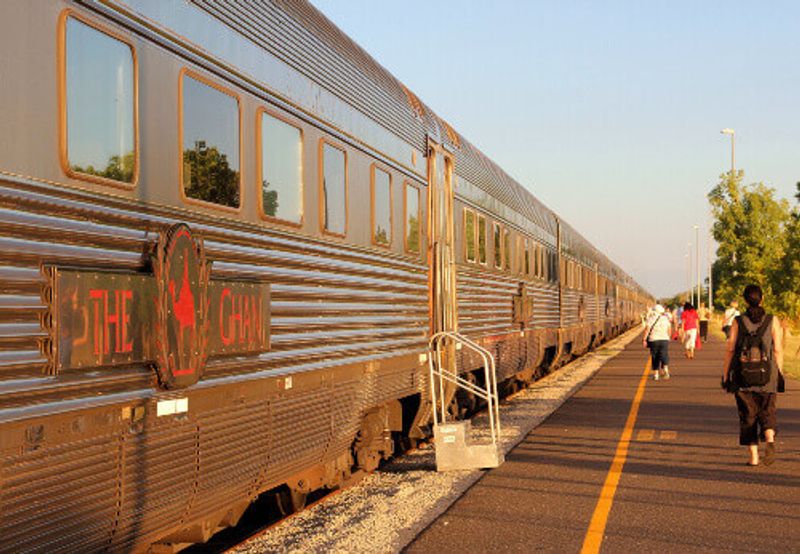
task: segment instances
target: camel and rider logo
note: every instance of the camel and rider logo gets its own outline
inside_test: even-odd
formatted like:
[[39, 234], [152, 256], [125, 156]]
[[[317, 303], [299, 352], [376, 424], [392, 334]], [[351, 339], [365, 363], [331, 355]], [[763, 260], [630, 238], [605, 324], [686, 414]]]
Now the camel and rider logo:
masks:
[[155, 345], [158, 377], [162, 385], [168, 388], [184, 387], [196, 383], [202, 374], [208, 355], [208, 311], [209, 305], [208, 294], [211, 263], [206, 260], [202, 241], [192, 236], [189, 226], [180, 223], [161, 234], [153, 264], [157, 283]]

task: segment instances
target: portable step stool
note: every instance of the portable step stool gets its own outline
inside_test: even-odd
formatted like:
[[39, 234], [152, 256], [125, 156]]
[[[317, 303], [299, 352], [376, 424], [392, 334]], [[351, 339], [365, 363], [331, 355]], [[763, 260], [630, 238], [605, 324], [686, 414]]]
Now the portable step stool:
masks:
[[[429, 367], [435, 451], [437, 471], [495, 468], [504, 462], [504, 455], [499, 446], [500, 424], [495, 360], [491, 353], [467, 338], [454, 332], [445, 331], [434, 334], [430, 340]], [[451, 383], [472, 393], [486, 402], [491, 442], [473, 442], [472, 437], [472, 425], [470, 420], [448, 420], [447, 408], [444, 391], [446, 383]], [[479, 354], [483, 361], [485, 389], [461, 377], [455, 372], [447, 369], [443, 363], [443, 351], [449, 347], [459, 348], [459, 344]]]

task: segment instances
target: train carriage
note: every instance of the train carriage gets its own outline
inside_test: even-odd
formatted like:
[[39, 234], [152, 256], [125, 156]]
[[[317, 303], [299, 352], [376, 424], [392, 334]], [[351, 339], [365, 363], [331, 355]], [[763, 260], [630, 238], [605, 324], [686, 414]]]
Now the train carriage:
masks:
[[[56, 0], [7, 3], [0, 21], [3, 78], [0, 87], [0, 285], [0, 552], [171, 549], [206, 540], [217, 529], [235, 524], [248, 504], [264, 491], [276, 491], [285, 506], [300, 507], [308, 491], [341, 485], [356, 471], [370, 471], [396, 449], [428, 435], [427, 339], [439, 330], [457, 330], [493, 350], [502, 380], [526, 382], [634, 324], [648, 297], [631, 279], [449, 126], [309, 4], [302, 2]], [[461, 352], [459, 371], [475, 372], [478, 361]]]

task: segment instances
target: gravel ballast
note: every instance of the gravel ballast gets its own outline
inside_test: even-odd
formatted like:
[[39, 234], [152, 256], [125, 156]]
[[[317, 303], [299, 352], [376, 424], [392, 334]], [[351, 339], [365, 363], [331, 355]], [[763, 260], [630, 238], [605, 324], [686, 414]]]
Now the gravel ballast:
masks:
[[[366, 477], [356, 485], [328, 497], [319, 503], [272, 527], [266, 532], [235, 548], [232, 552], [243, 553], [288, 552], [398, 552], [450, 506], [484, 474], [485, 470], [474, 470], [437, 473], [433, 448], [427, 447], [397, 458]], [[610, 359], [614, 357], [639, 334], [640, 330], [636, 328], [536, 382], [500, 406], [502, 431], [500, 439], [503, 451], [507, 453], [556, 410], [585, 383]], [[480, 431], [488, 426], [484, 415], [472, 420], [476, 441], [480, 440]]]

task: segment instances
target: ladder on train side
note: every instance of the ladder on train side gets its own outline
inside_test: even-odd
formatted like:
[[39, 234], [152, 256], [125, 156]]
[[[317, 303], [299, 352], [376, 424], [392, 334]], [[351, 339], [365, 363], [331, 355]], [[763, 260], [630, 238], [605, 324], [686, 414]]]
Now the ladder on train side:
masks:
[[[460, 334], [449, 331], [435, 333], [431, 338], [429, 345], [429, 367], [436, 462], [438, 471], [486, 468], [497, 467], [505, 460], [499, 442], [500, 433], [499, 400], [494, 357], [489, 351]], [[448, 420], [448, 407], [445, 392], [447, 382], [466, 390], [485, 401], [487, 405], [487, 416], [491, 441], [473, 442], [473, 432], [470, 420]], [[485, 388], [469, 381], [444, 366], [443, 353], [449, 348], [455, 350], [463, 347], [476, 352], [483, 361]]]

